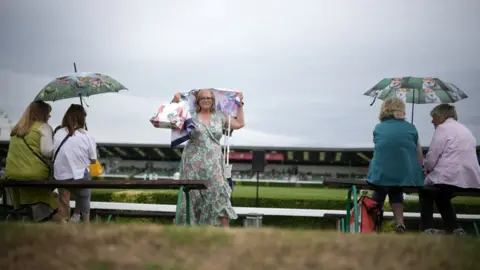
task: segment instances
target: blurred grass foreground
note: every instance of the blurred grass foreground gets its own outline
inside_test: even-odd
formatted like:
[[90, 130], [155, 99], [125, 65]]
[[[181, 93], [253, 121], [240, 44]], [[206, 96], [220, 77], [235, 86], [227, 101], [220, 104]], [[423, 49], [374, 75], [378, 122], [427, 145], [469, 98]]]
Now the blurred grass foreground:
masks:
[[327, 270], [340, 269], [344, 270], [353, 269], [409, 269], [480, 269], [480, 241], [474, 238], [468, 237], [435, 236], [416, 234], [397, 235], [393, 234], [340, 234], [336, 232], [305, 230], [284, 230], [268, 228], [256, 229], [227, 229], [213, 228], [165, 226], [150, 224], [102, 224], [78, 225], [3, 223], [0, 227], [0, 269], [84, 269], [93, 270], [126, 269], [224, 270], [251, 269], [322, 269]]

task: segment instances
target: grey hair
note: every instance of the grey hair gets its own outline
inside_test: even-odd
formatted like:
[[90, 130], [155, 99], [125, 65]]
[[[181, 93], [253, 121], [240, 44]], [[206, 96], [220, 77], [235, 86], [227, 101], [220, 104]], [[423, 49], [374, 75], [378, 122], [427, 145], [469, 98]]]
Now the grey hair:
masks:
[[456, 110], [454, 106], [447, 104], [440, 104], [433, 108], [430, 114], [433, 118], [434, 115], [440, 118], [440, 121], [444, 122], [446, 120], [450, 118], [453, 118], [454, 120], [458, 120], [458, 118]]

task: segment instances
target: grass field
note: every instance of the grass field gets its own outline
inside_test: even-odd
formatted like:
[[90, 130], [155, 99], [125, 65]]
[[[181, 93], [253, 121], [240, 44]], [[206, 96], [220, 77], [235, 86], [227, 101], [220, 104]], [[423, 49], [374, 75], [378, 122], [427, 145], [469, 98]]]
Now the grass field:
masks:
[[258, 270], [317, 269], [330, 270], [397, 269], [402, 270], [433, 269], [437, 270], [448, 269], [480, 269], [480, 261], [476, 257], [480, 252], [480, 245], [478, 240], [468, 237], [433, 236], [416, 234], [398, 235], [391, 234], [369, 235], [356, 235], [314, 231], [267, 229], [241, 229], [197, 228], [131, 224], [92, 224], [88, 226], [76, 225], [42, 224], [42, 225], [3, 223], [0, 227], [0, 246], [8, 248], [8, 252], [0, 252], [0, 269], [48, 269], [109, 270], [113, 269], [186, 270]]

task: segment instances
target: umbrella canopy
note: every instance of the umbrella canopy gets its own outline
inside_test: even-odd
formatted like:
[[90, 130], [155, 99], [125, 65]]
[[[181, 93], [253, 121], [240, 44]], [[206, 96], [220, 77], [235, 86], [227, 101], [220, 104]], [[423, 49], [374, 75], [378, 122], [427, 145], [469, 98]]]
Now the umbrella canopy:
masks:
[[116, 80], [104, 74], [96, 73], [79, 72], [73, 74], [57, 78], [48, 83], [39, 93], [34, 100], [37, 101], [54, 101], [77, 97], [88, 97], [92, 95], [114, 92], [118, 92], [121, 90], [129, 90]]
[[408, 103], [420, 104], [439, 103], [453, 103], [469, 97], [465, 93], [452, 83], [445, 82], [437, 78], [417, 77], [398, 77], [396, 78], [386, 78], [382, 80], [373, 87], [363, 94], [365, 95], [384, 100], [388, 98], [397, 97]]

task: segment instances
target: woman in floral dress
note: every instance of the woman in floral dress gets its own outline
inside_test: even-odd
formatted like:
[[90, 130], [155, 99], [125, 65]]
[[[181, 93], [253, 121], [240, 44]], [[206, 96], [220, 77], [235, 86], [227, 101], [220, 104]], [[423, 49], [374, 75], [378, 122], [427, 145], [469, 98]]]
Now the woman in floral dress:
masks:
[[[221, 112], [215, 110], [215, 97], [213, 93], [210, 89], [202, 89], [197, 93], [196, 104], [196, 110], [192, 116], [195, 127], [194, 131], [190, 134], [190, 138], [183, 151], [180, 167], [180, 179], [191, 180], [202, 180], [209, 181], [210, 187], [204, 190], [196, 190], [190, 191], [191, 211], [191, 224], [198, 225], [208, 225], [228, 227], [230, 219], [236, 219], [237, 216], [232, 207], [230, 200], [231, 189], [223, 173], [222, 147], [220, 143], [222, 135], [222, 129], [228, 125], [228, 118]], [[243, 102], [243, 94], [240, 93], [236, 96], [242, 101], [236, 118], [231, 118], [231, 129], [241, 129], [244, 125]], [[180, 208], [176, 210], [181, 212], [182, 221], [184, 224], [186, 219], [185, 202], [184, 198]], [[174, 98], [174, 102], [180, 101], [180, 93], [177, 93]]]

